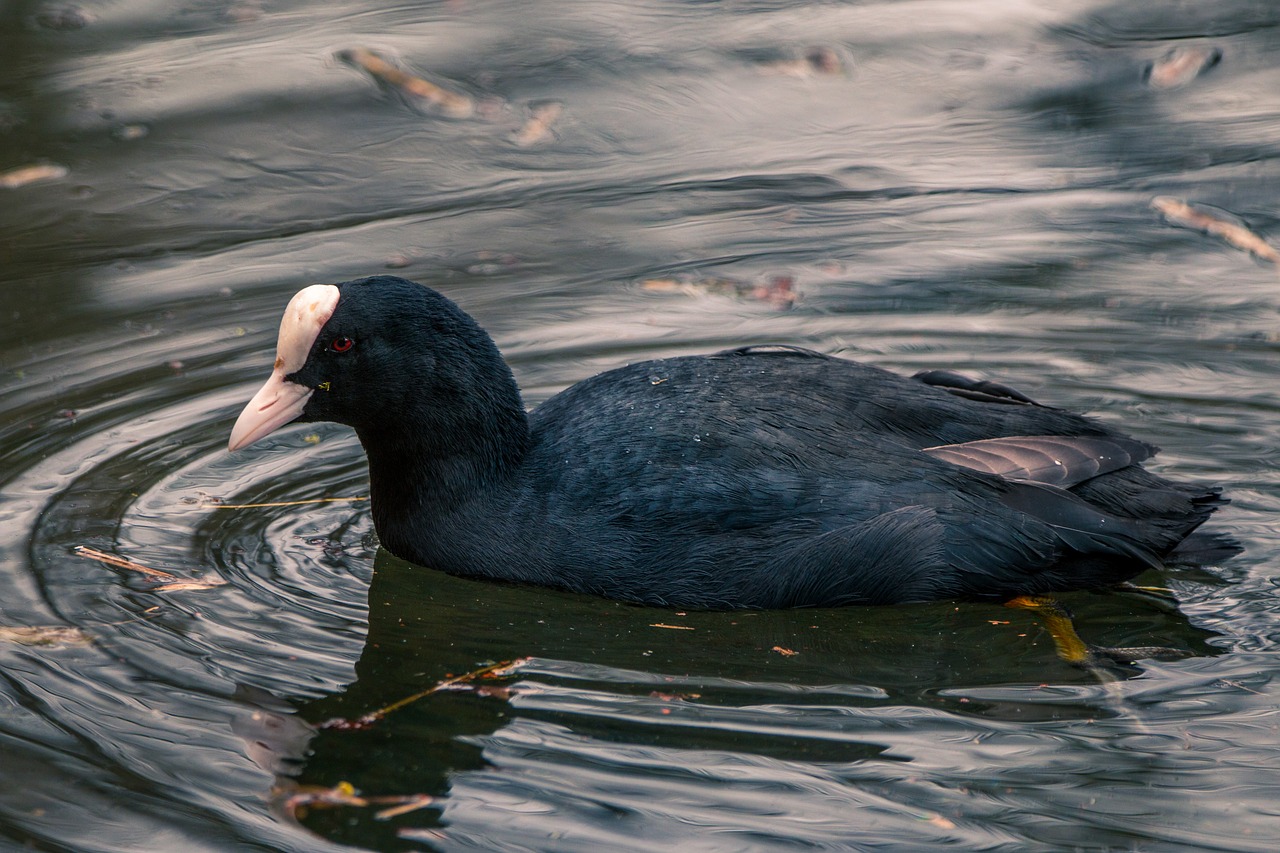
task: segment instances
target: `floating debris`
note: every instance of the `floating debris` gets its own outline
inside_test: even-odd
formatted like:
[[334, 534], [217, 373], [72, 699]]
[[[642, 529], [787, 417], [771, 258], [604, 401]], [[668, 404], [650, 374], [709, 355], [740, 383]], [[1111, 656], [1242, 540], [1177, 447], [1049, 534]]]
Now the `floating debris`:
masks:
[[1147, 67], [1146, 81], [1152, 88], [1166, 90], [1184, 86], [1219, 63], [1223, 55], [1221, 49], [1202, 47], [1178, 47]]
[[677, 630], [687, 630], [691, 631], [696, 629], [692, 626], [674, 625], [662, 623], [653, 623], [648, 626], [650, 627]]
[[341, 782], [331, 788], [309, 785], [292, 787], [277, 791], [276, 805], [286, 816], [296, 822], [304, 816], [309, 808], [330, 808], [344, 806], [367, 807], [370, 801], [359, 796], [355, 788], [349, 782]]
[[655, 691], [651, 691], [648, 697], [667, 702], [687, 702], [700, 699], [703, 694], [697, 693], [678, 693]]
[[308, 785], [287, 785], [277, 788], [273, 793], [273, 806], [292, 822], [299, 822], [306, 814], [309, 809], [327, 809], [343, 807], [363, 808], [373, 806], [388, 806], [373, 814], [375, 820], [386, 820], [434, 805], [436, 799], [426, 794], [372, 796], [362, 795], [348, 782], [343, 781], [330, 788]]
[[555, 137], [551, 127], [562, 113], [564, 107], [561, 103], [552, 101], [543, 103], [530, 107], [529, 116], [520, 129], [514, 134], [513, 139], [514, 144], [522, 148], [532, 147]]
[[156, 586], [150, 591], [157, 592], [197, 591], [211, 589], [224, 585], [228, 582], [219, 578], [212, 578], [207, 580], [195, 581], [177, 581]]
[[687, 277], [657, 278], [642, 280], [638, 286], [647, 292], [687, 295], [721, 295], [767, 302], [779, 309], [790, 309], [797, 298], [794, 279], [791, 275], [772, 275], [760, 283], [731, 278], [711, 277]]
[[133, 561], [103, 552], [87, 546], [80, 545], [73, 549], [76, 554], [91, 559], [114, 566], [142, 574], [150, 580], [161, 582], [177, 582], [182, 580], [177, 576], [165, 571], [151, 568]]
[[146, 125], [138, 124], [124, 124], [116, 127], [112, 130], [112, 136], [118, 140], [125, 141], [135, 141], [144, 138], [149, 135], [149, 129]]
[[437, 842], [448, 841], [449, 837], [444, 831], [436, 829], [407, 827], [397, 829], [397, 837], [405, 840], [429, 843]]
[[362, 48], [341, 51], [338, 55], [339, 59], [362, 69], [381, 82], [396, 89], [406, 96], [416, 99], [445, 115], [454, 118], [468, 118], [475, 112], [475, 104], [472, 98], [449, 90], [402, 70], [371, 51]]
[[60, 179], [66, 177], [69, 173], [69, 168], [56, 164], [32, 164], [0, 173], [0, 188], [15, 189], [35, 183]]
[[150, 590], [156, 592], [171, 592], [189, 590], [204, 590], [226, 585], [227, 581], [212, 575], [196, 579], [185, 579], [163, 570], [155, 569], [133, 561], [81, 545], [75, 547], [74, 552], [78, 555], [120, 568], [139, 573], [158, 584]]
[[1219, 238], [1236, 248], [1250, 253], [1263, 260], [1280, 265], [1280, 252], [1269, 244], [1261, 237], [1242, 225], [1200, 207], [1192, 205], [1183, 200], [1168, 196], [1158, 196], [1152, 200], [1151, 207], [1158, 211], [1170, 224], [1200, 231]]
[[352, 496], [350, 497], [334, 497], [240, 504], [230, 504], [224, 503], [218, 498], [207, 498], [196, 504], [202, 508], [234, 509], [247, 509], [287, 507], [338, 502], [357, 502], [370, 500], [368, 496]]
[[419, 794], [399, 797], [369, 797], [370, 802], [380, 804], [398, 800], [398, 804], [381, 810], [374, 814], [375, 820], [387, 820], [424, 808], [432, 806], [435, 802], [435, 798], [425, 794]]
[[470, 690], [483, 695], [509, 698], [511, 692], [495, 690], [492, 685], [479, 685], [474, 682], [483, 679], [491, 680], [509, 677], [518, 671], [532, 659], [527, 657], [488, 665], [458, 676], [449, 676], [431, 687], [355, 719], [335, 718], [319, 724], [317, 729], [360, 730], [368, 728], [391, 713], [430, 695], [447, 691]]
[[806, 78], [806, 77], [838, 75], [846, 72], [846, 64], [837, 51], [829, 46], [813, 46], [806, 49], [801, 58], [772, 61], [761, 64], [760, 69], [767, 73]]
[[0, 642], [7, 642], [27, 646], [57, 646], [86, 645], [93, 642], [92, 636], [78, 628], [62, 626], [22, 626], [16, 627], [0, 626]]
[[797, 656], [799, 653], [791, 649], [779, 646], [775, 646], [770, 650], [776, 652], [785, 657]]

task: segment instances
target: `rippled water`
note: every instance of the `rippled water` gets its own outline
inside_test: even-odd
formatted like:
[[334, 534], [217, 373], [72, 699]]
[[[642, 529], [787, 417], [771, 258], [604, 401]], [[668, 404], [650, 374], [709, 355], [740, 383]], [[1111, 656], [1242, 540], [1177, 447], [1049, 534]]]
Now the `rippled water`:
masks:
[[[1274, 851], [1280, 847], [1280, 604], [1275, 600], [1280, 469], [1280, 273], [1223, 240], [1164, 221], [1149, 205], [1157, 195], [1185, 198], [1280, 245], [1280, 7], [1270, 2], [995, 2], [448, 2], [397, 5], [123, 0], [111, 3], [9, 3], [0, 14], [0, 170], [43, 164], [49, 179], [0, 191], [0, 637], [0, 843], [42, 850], [674, 850], [905, 849]], [[1142, 576], [1173, 598], [1116, 592], [1067, 596], [1090, 643], [1173, 646], [1189, 656], [1100, 674], [1063, 664], [1032, 614], [972, 604], [728, 614], [678, 613], [447, 577], [378, 552], [366, 502], [230, 508], [368, 492], [359, 444], [341, 427], [297, 427], [234, 457], [224, 451], [231, 419], [268, 371], [280, 309], [298, 287], [387, 270], [436, 285], [479, 318], [509, 357], [531, 405], [593, 372], [638, 359], [762, 342], [795, 343], [905, 371], [943, 366], [1004, 381], [1047, 403], [1094, 413], [1164, 447], [1160, 471], [1222, 484], [1234, 501], [1214, 522], [1248, 548], [1225, 565]], [[362, 46], [473, 100], [474, 117], [454, 120], [379, 84], [337, 54]], [[486, 692], [436, 692], [361, 731], [316, 726], [368, 713], [460, 673], [515, 658], [531, 660]], [[430, 806], [380, 819], [382, 805], [297, 808], [289, 793], [343, 783], [369, 797], [430, 794]], [[1163, 89], [1150, 69], [1177, 48], [1219, 59]], [[82, 555], [85, 546], [202, 583], [183, 590]], [[23, 646], [7, 628], [76, 627], [92, 641]], [[541, 139], [519, 128], [549, 102], [561, 108]]]

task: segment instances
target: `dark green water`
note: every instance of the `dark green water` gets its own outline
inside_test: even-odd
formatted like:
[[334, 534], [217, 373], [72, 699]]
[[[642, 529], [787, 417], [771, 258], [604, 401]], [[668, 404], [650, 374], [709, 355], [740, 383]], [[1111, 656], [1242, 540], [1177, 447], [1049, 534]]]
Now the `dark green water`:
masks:
[[[1280, 271], [1219, 239], [1165, 222], [1149, 205], [1164, 194], [1211, 206], [1280, 246], [1280, 7], [1270, 2], [594, 2], [475, 0], [410, 4], [124, 1], [0, 5], [0, 172], [39, 163], [64, 176], [0, 191], [0, 627], [78, 627], [93, 642], [49, 647], [0, 640], [0, 846], [53, 851], [438, 850], [1233, 850], [1280, 850], [1280, 603], [1276, 599], [1280, 505]], [[945, 367], [1003, 381], [1049, 404], [1090, 412], [1163, 447], [1157, 470], [1221, 484], [1234, 501], [1214, 522], [1248, 549], [1224, 565], [1143, 575], [1173, 598], [1085, 592], [1067, 598], [1088, 641], [1108, 645], [1165, 645], [1189, 655], [1099, 676], [1058, 662], [1043, 627], [1028, 613], [970, 604], [744, 614], [680, 613], [449, 578], [379, 553], [364, 502], [230, 509], [215, 506], [367, 494], [362, 454], [341, 427], [299, 427], [235, 456], [224, 451], [232, 419], [269, 370], [280, 310], [300, 286], [388, 271], [433, 284], [479, 318], [506, 353], [532, 406], [578, 378], [637, 359], [768, 342], [794, 343], [904, 371]], [[453, 120], [383, 87], [336, 55], [362, 45], [474, 100], [475, 116]], [[532, 657], [498, 694], [436, 693], [362, 732], [311, 728], [332, 716], [355, 717], [492, 661]], [[367, 796], [431, 794], [431, 807], [380, 821], [376, 807], [313, 809], [295, 823], [273, 790], [347, 782]], [[138, 573], [80, 556], [81, 545], [222, 586], [164, 592]], [[1147, 69], [1174, 49], [1220, 51], [1216, 65], [1162, 89]], [[562, 106], [545, 139], [521, 145], [525, 118], [548, 101]], [[830, 74], [802, 63], [812, 46], [826, 48]], [[794, 281], [795, 304], [777, 298], [779, 276]]]

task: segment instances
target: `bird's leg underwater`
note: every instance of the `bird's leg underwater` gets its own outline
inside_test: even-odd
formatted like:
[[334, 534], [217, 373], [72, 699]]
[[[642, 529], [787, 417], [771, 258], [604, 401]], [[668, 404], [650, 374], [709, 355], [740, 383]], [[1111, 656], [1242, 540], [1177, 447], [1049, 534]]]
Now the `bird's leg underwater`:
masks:
[[1118, 648], [1090, 646], [1082, 640], [1075, 629], [1070, 611], [1060, 602], [1052, 597], [1024, 595], [1016, 597], [1006, 602], [1004, 606], [1032, 611], [1041, 617], [1053, 640], [1059, 658], [1069, 663], [1090, 669], [1109, 663], [1129, 664], [1139, 659], [1155, 657], [1165, 658], [1190, 656], [1188, 652], [1174, 648], [1155, 646], [1129, 647]]

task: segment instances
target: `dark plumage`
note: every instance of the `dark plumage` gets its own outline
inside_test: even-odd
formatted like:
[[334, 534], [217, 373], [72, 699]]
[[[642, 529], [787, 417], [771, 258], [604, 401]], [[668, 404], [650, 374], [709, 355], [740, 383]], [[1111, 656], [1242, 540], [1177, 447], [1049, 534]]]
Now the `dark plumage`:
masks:
[[[302, 344], [281, 342], [275, 385], [298, 398], [298, 421], [334, 421], [354, 427], [369, 458], [373, 518], [384, 546], [400, 557], [456, 574], [546, 585], [644, 603], [701, 608], [772, 607], [902, 602], [949, 598], [999, 599], [1117, 583], [1158, 564], [1223, 502], [1215, 489], [1170, 482], [1139, 467], [1156, 449], [1088, 418], [1040, 405], [1005, 387], [938, 371], [907, 379], [874, 367], [793, 348], [751, 348], [632, 364], [573, 385], [526, 416], [514, 379], [491, 339], [468, 315], [434, 290], [401, 279], [380, 276], [315, 290], [322, 304]], [[236, 425], [231, 446], [243, 446], [290, 419], [278, 406], [268, 425], [265, 387]]]

